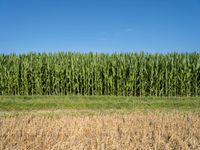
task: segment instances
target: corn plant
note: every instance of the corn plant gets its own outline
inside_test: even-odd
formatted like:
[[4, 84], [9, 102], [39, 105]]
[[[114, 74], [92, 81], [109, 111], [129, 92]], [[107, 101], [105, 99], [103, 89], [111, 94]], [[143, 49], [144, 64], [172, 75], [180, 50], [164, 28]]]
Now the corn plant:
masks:
[[181, 53], [159, 54], [148, 54], [143, 52], [139, 53], [116, 53], [112, 54], [94, 53], [87, 53], [59, 52], [57, 53], [32, 53], [16, 55], [17, 54], [0, 54], [0, 95], [69, 95], [73, 94], [86, 95], [106, 95], [141, 96], [200, 96], [200, 53]]

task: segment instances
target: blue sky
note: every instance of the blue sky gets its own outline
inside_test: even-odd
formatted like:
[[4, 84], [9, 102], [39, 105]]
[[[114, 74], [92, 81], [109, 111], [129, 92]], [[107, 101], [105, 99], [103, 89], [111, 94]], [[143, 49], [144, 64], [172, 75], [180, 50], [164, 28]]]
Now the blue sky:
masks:
[[181, 52], [190, 52], [195, 51], [200, 52], [200, 0], [0, 0], [0, 53], [23, 53], [31, 51], [39, 52], [66, 51], [65, 50], [86, 52], [90, 51], [110, 53], [111, 52], [118, 52], [143, 51], [152, 53], [161, 52], [159, 53], [176, 51]]

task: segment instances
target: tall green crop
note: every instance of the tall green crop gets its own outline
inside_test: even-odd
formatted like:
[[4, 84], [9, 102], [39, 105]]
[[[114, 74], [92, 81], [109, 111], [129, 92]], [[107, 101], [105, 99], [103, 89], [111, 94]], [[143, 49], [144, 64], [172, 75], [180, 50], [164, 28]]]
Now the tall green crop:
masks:
[[200, 53], [181, 53], [159, 54], [131, 53], [113, 53], [115, 54], [88, 53], [84, 54], [80, 53], [66, 52], [68, 53], [60, 52], [58, 53], [31, 53], [18, 55], [14, 54], [4, 55], [6, 54], [0, 54], [0, 95], [68, 95], [72, 94], [87, 95], [112, 95], [135, 96], [200, 96]]

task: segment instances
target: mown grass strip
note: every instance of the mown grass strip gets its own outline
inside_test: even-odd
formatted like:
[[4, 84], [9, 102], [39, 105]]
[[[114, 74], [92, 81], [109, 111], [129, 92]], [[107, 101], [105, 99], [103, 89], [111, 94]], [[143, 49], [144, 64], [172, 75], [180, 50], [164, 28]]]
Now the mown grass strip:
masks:
[[84, 109], [99, 110], [120, 109], [133, 111], [136, 110], [170, 110], [193, 111], [200, 111], [200, 97], [163, 97], [127, 97], [105, 96], [0, 96], [0, 110], [7, 111], [18, 110], [16, 111], [33, 110], [47, 110], [70, 109], [77, 109], [81, 110]]

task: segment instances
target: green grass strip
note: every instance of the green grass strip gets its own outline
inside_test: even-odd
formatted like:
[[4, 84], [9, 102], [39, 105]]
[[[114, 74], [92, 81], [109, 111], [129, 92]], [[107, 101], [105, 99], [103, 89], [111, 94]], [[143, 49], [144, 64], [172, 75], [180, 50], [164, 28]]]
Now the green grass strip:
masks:
[[92, 110], [126, 110], [130, 111], [145, 110], [155, 110], [168, 111], [175, 110], [196, 112], [200, 112], [200, 97], [127, 97], [107, 96], [0, 96], [0, 111], [12, 111], [47, 110], [71, 109], [83, 110], [87, 109]]

